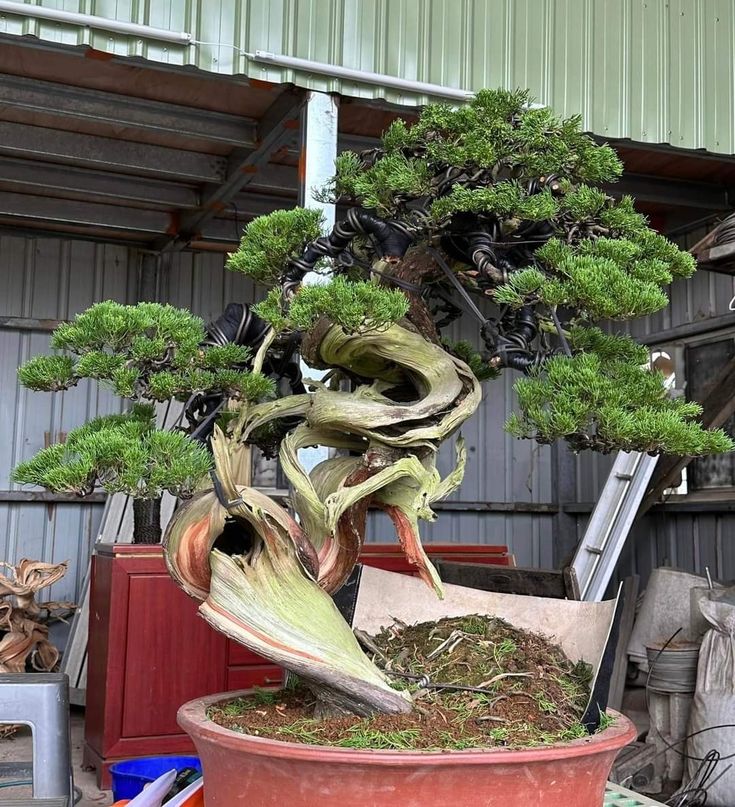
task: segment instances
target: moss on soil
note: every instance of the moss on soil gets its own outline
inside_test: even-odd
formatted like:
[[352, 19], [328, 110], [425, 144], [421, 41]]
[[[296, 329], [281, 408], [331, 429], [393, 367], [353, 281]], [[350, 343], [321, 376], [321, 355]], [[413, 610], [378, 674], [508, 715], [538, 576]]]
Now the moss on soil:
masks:
[[[399, 623], [366, 640], [376, 664], [391, 673], [395, 687], [411, 691], [416, 708], [408, 715], [345, 716], [315, 719], [313, 715], [315, 700], [307, 688], [298, 684], [279, 692], [260, 690], [248, 698], [240, 698], [211, 707], [207, 716], [219, 725], [243, 733], [279, 740], [340, 747], [404, 750], [459, 750], [482, 747], [536, 747], [583, 737], [588, 733], [580, 722], [588, 700], [591, 669], [585, 662], [572, 663], [558, 646], [539, 634], [520, 630], [497, 618], [474, 615], [409, 626]], [[428, 676], [432, 683], [474, 687], [483, 692], [422, 688], [415, 676]]]

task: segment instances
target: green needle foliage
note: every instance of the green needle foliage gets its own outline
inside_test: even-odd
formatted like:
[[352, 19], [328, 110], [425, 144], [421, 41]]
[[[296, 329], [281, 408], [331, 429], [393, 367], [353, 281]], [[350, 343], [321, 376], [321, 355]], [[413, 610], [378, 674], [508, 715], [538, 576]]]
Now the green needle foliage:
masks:
[[[625, 320], [653, 313], [669, 305], [664, 288], [676, 277], [690, 277], [695, 268], [694, 260], [662, 236], [641, 225], [638, 231], [624, 225], [619, 229], [611, 229], [602, 237], [585, 239], [571, 245], [555, 237], [534, 253], [539, 264], [511, 274], [507, 283], [498, 287], [493, 294], [497, 302], [517, 307], [536, 302], [575, 309], [584, 319], [602, 319]], [[628, 203], [623, 201], [616, 210], [619, 214]], [[623, 229], [630, 234], [628, 238], [622, 235]], [[637, 213], [630, 211], [631, 217], [638, 217]]]
[[307, 244], [320, 236], [323, 219], [320, 211], [296, 208], [289, 210], [279, 210], [255, 219], [245, 228], [238, 251], [229, 255], [227, 265], [228, 269], [246, 274], [256, 283], [271, 284], [278, 280], [289, 260], [300, 255]]
[[18, 376], [21, 383], [27, 388], [37, 391], [54, 391], [66, 389], [75, 383], [74, 368], [74, 363], [71, 357], [63, 355], [53, 355], [51, 356], [39, 356], [21, 366], [18, 370]]
[[[690, 454], [729, 450], [730, 442], [721, 432], [705, 432], [695, 420], [697, 406], [669, 400], [660, 376], [645, 369], [647, 354], [629, 341], [606, 336], [592, 325], [599, 320], [622, 321], [654, 313], [668, 305], [667, 286], [676, 279], [690, 277], [696, 267], [693, 258], [650, 228], [629, 197], [615, 200], [595, 185], [615, 181], [623, 171], [621, 162], [609, 146], [599, 145], [583, 132], [581, 116], [561, 118], [548, 108], [533, 108], [528, 91], [483, 90], [464, 106], [427, 105], [412, 126], [398, 119], [384, 132], [380, 148], [359, 154], [344, 151], [337, 159], [335, 175], [321, 194], [322, 201], [346, 201], [372, 211], [386, 221], [395, 220], [414, 235], [414, 245], [453, 243], [454, 268], [468, 288], [491, 296], [500, 306], [531, 313], [545, 341], [529, 345], [528, 357], [542, 343], [541, 359], [529, 377], [516, 384], [521, 411], [507, 423], [513, 433], [547, 442], [563, 436], [575, 446], [607, 451], [616, 447]], [[329, 285], [304, 288], [286, 302], [277, 284], [255, 311], [278, 331], [310, 329], [321, 315], [353, 332], [382, 327], [407, 315], [406, 300], [400, 292], [355, 280], [354, 262], [346, 261], [339, 277]], [[297, 210], [272, 213], [251, 223], [229, 265], [259, 281], [276, 284], [289, 264], [319, 232], [320, 214]], [[506, 358], [480, 355], [464, 342], [444, 348], [467, 363], [480, 381], [497, 376]], [[485, 233], [484, 255], [507, 272], [507, 282], [498, 283], [501, 271], [485, 271], [469, 245], [461, 263], [462, 241], [467, 233]], [[572, 356], [553, 355], [563, 351], [551, 314], [557, 314], [570, 338]], [[368, 237], [357, 237], [357, 255], [364, 261], [378, 259]], [[138, 383], [124, 376], [119, 383]]]
[[271, 324], [277, 332], [286, 329], [309, 330], [322, 315], [348, 332], [364, 331], [381, 329], [401, 319], [407, 314], [409, 306], [407, 298], [400, 290], [389, 289], [370, 282], [351, 282], [339, 276], [329, 283], [302, 287], [291, 301], [287, 313], [283, 312], [281, 292], [278, 288], [272, 289], [266, 299], [255, 307], [256, 314]]
[[[436, 193], [437, 179], [446, 168], [454, 169], [459, 183], [432, 204], [432, 215], [438, 219], [463, 211], [494, 211], [535, 219], [550, 218], [559, 206], [548, 192], [533, 201], [522, 185], [526, 180], [553, 175], [563, 188], [573, 183], [613, 181], [622, 173], [622, 164], [611, 147], [598, 145], [582, 131], [581, 115], [562, 120], [547, 108], [530, 108], [531, 97], [527, 91], [482, 90], [465, 106], [458, 108], [443, 104], [428, 105], [422, 111], [417, 122], [410, 126], [400, 119], [394, 121], [382, 137], [382, 155], [368, 162], [351, 152], [342, 153], [337, 160], [335, 177], [324, 193], [324, 198], [348, 198], [385, 215], [402, 215], [406, 201]], [[461, 178], [476, 175], [478, 171], [489, 173], [471, 187]]]
[[155, 430], [154, 425], [154, 411], [152, 406], [136, 405], [130, 413], [96, 418], [83, 426], [69, 432], [66, 442], [48, 446], [31, 459], [18, 465], [13, 472], [13, 481], [41, 486], [53, 491], [86, 496], [98, 487], [109, 493], [121, 492], [139, 498], [159, 498], [166, 489], [176, 496], [190, 496], [212, 465], [211, 455], [203, 446], [188, 439], [183, 433]]
[[694, 420], [702, 411], [698, 403], [668, 398], [660, 373], [643, 367], [648, 358], [646, 349], [627, 337], [609, 335], [596, 328], [574, 328], [569, 341], [578, 352], [571, 357], [557, 356], [546, 362], [542, 369], [516, 382], [515, 387], [522, 414], [512, 414], [505, 427], [515, 436], [533, 438], [545, 444], [564, 436], [576, 449], [591, 448], [605, 452], [616, 449], [689, 455], [717, 453], [734, 449], [735, 443], [721, 430], [705, 430]]
[[332, 182], [319, 197], [328, 200], [333, 197], [350, 197], [359, 200], [364, 207], [375, 210], [382, 215], [390, 215], [394, 209], [394, 199], [399, 198], [412, 198], [424, 196], [431, 192], [431, 168], [423, 159], [409, 158], [400, 153], [388, 154], [370, 167], [363, 167], [359, 158], [353, 152], [346, 152], [338, 156], [336, 163], [336, 175]]
[[462, 186], [455, 186], [451, 193], [434, 201], [431, 207], [432, 216], [439, 222], [449, 219], [452, 215], [463, 212], [490, 213], [514, 219], [533, 221], [539, 221], [552, 218], [560, 212], [559, 204], [548, 189], [533, 195], [528, 195], [518, 182], [506, 181], [484, 188], [469, 189]]
[[174, 398], [183, 402], [196, 393], [223, 393], [232, 398], [255, 401], [274, 393], [272, 382], [264, 376], [246, 371], [244, 367], [250, 357], [250, 349], [232, 344], [223, 346], [200, 346], [206, 335], [202, 320], [185, 310], [154, 303], [144, 303], [128, 306], [107, 300], [93, 306], [69, 323], [62, 324], [51, 334], [52, 347], [68, 352], [62, 355], [35, 357], [18, 369], [21, 384], [33, 390], [56, 391], [70, 388], [85, 378], [94, 379], [108, 386], [117, 394], [125, 398], [164, 401]]

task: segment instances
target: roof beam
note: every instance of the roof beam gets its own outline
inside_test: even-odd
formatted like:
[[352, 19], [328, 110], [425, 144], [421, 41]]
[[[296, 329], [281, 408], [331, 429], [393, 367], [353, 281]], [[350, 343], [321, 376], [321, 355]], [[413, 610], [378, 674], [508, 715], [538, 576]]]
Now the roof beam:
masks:
[[162, 211], [151, 211], [78, 201], [66, 200], [8, 192], [0, 192], [0, 219], [16, 225], [22, 223], [48, 226], [50, 228], [62, 226], [100, 228], [123, 234], [133, 233], [154, 235], [165, 232], [170, 223], [170, 216]]
[[64, 166], [0, 156], [0, 190], [76, 199], [84, 201], [137, 206], [160, 209], [189, 209], [198, 207], [200, 193], [191, 187], [161, 180], [135, 177], [70, 166]]
[[[171, 213], [161, 210], [156, 211], [80, 200], [61, 199], [47, 196], [18, 193], [0, 190], [0, 227], [4, 230], [43, 230], [45, 234], [63, 235], [73, 233], [113, 239], [151, 247], [159, 239], [168, 237], [176, 218]], [[216, 242], [232, 245], [239, 242], [244, 225], [253, 218], [296, 203], [295, 197], [291, 200], [263, 194], [244, 194], [237, 202], [237, 211], [227, 211], [227, 216], [208, 221], [197, 236], [203, 241]]]
[[205, 196], [199, 209], [183, 214], [175, 234], [156, 243], [155, 248], [161, 251], [179, 251], [202, 230], [203, 225], [231, 203], [233, 197], [254, 180], [261, 169], [268, 163], [272, 153], [292, 134], [292, 130], [298, 125], [298, 116], [306, 95], [301, 91], [290, 89], [284, 91], [264, 114], [258, 124], [257, 145], [253, 150], [239, 149], [230, 156], [225, 180]]
[[648, 152], [656, 154], [666, 153], [680, 158], [719, 162], [723, 163], [727, 162], [731, 163], [735, 161], [732, 155], [724, 153], [718, 154], [702, 149], [688, 149], [665, 143], [646, 143], [625, 139], [613, 138], [613, 139], [589, 133], [593, 140], [602, 145], [609, 145], [616, 150], [629, 151]]
[[733, 198], [732, 189], [712, 183], [696, 182], [640, 174], [624, 173], [617, 182], [604, 185], [603, 189], [612, 196], [618, 198], [624, 195], [632, 195], [637, 201], [707, 210], [726, 210], [731, 208]]
[[107, 171], [150, 176], [181, 181], [204, 182], [219, 182], [225, 177], [226, 163], [224, 158], [186, 150], [133, 142], [111, 138], [0, 121], [0, 154], [74, 166], [95, 168]]
[[71, 120], [101, 123], [116, 127], [129, 127], [148, 132], [171, 134], [235, 146], [255, 142], [256, 121], [235, 115], [202, 110], [182, 105], [142, 99], [114, 93], [79, 88], [68, 85], [0, 73], [0, 107], [49, 114]]
[[201, 231], [197, 233], [197, 239], [221, 241], [234, 244], [238, 244], [242, 236], [242, 231], [247, 223], [254, 218], [281, 209], [288, 209], [296, 205], [296, 198], [290, 201], [279, 197], [271, 197], [259, 194], [257, 195], [244, 195], [237, 207], [237, 215], [233, 209], [228, 210], [226, 216], [223, 210], [221, 216], [206, 222]]

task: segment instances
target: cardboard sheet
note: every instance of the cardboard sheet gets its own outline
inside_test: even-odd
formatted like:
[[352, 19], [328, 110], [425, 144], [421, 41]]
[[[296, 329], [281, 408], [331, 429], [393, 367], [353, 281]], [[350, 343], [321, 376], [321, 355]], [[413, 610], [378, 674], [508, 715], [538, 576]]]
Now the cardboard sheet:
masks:
[[443, 617], [476, 614], [492, 615], [504, 619], [515, 627], [542, 634], [558, 644], [572, 661], [584, 660], [593, 667], [593, 682], [590, 704], [597, 702], [603, 709], [606, 704], [609, 681], [599, 681], [601, 668], [610, 655], [611, 636], [618, 604], [617, 599], [600, 602], [588, 602], [494, 593], [449, 584], [445, 584], [445, 597], [442, 601], [418, 578], [364, 566], [353, 596], [352, 626], [372, 634], [378, 633], [380, 629], [393, 623], [396, 618], [408, 624], [436, 620]]

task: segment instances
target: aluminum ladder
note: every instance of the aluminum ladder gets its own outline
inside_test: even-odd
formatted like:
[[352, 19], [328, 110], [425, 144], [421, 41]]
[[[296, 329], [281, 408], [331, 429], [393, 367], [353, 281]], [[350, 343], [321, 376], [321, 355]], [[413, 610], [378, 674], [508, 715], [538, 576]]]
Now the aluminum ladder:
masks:
[[602, 601], [612, 576], [613, 571], [637, 514], [659, 457], [637, 452], [619, 452], [599, 498], [593, 510], [584, 535], [577, 548], [572, 565], [579, 583], [581, 599], [587, 601]]

